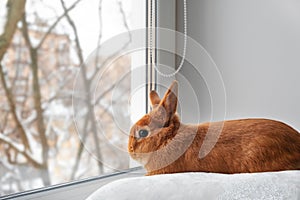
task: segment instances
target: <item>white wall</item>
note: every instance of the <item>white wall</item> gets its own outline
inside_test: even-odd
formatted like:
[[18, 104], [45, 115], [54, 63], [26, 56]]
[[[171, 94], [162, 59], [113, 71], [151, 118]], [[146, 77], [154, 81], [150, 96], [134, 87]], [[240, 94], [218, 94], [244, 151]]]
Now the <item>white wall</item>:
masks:
[[[288, 123], [300, 131], [300, 6], [300, 1], [296, 0], [188, 0], [188, 34], [203, 46], [210, 54], [218, 66], [224, 81], [227, 99], [226, 110], [226, 119], [256, 117], [261, 117], [277, 119]], [[202, 78], [192, 66], [186, 64], [182, 70], [182, 75], [187, 77], [197, 94], [201, 115], [201, 121], [208, 121], [211, 116], [211, 102], [208, 90]], [[187, 90], [185, 84], [181, 82], [180, 91], [180, 98], [182, 105], [183, 121], [190, 122], [198, 122], [194, 117], [194, 109], [189, 98], [192, 90]], [[177, 0], [177, 24], [178, 30], [182, 30], [183, 15], [182, 0]], [[187, 52], [194, 54], [198, 52]]]

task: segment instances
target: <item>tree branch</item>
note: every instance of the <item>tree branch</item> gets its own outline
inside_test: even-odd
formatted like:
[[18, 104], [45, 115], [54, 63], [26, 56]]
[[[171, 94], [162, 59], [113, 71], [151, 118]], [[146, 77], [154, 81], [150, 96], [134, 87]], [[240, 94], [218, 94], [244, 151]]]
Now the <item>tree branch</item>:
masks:
[[48, 30], [44, 35], [40, 42], [39, 43], [36, 48], [37, 48], [37, 49], [41, 47], [43, 43], [46, 39], [47, 37], [56, 26], [61, 20], [62, 19], [73, 9], [74, 9], [81, 0], [77, 0], [77, 1], [70, 6], [70, 7], [65, 9], [63, 14], [57, 18], [57, 20], [50, 26]]
[[79, 38], [78, 34], [77, 29], [74, 22], [73, 21], [70, 17], [67, 11], [67, 9], [63, 0], [61, 0], [61, 3], [65, 13], [65, 15], [64, 15], [67, 19], [67, 20], [72, 28], [75, 36], [75, 40], [76, 46], [77, 54], [79, 58], [80, 64], [83, 64], [84, 62], [82, 51], [81, 44], [80, 46]]
[[0, 63], [0, 73], [3, 89], [4, 87], [5, 94], [7, 98], [12, 115], [20, 134], [22, 142], [23, 142], [25, 149], [27, 149], [31, 151], [27, 135], [25, 130], [18, 117], [16, 109], [14, 99], [13, 101], [13, 96], [11, 91], [8, 87], [5, 79], [5, 75], [4, 72], [3, 67]]
[[88, 128], [88, 118], [85, 118], [84, 121], [83, 131], [83, 135], [80, 139], [80, 145], [76, 155], [75, 163], [73, 167], [70, 180], [74, 180], [75, 178], [76, 173], [79, 167], [79, 165], [81, 157], [83, 150], [84, 145], [89, 131]]
[[10, 145], [8, 146], [17, 152], [23, 155], [27, 160], [27, 161], [35, 167], [38, 168], [42, 168], [44, 167], [43, 164], [40, 163], [35, 160], [26, 150], [26, 149], [23, 148], [11, 140], [11, 139], [0, 133], [0, 141], [4, 142], [5, 144]]
[[30, 54], [30, 58], [31, 64], [30, 64], [32, 75], [32, 88], [33, 92], [34, 108], [37, 114], [37, 128], [41, 142], [42, 150], [42, 160], [45, 171], [46, 172], [42, 174], [42, 178], [45, 186], [50, 184], [50, 179], [48, 169], [48, 155], [49, 147], [46, 134], [45, 122], [43, 112], [41, 101], [42, 97], [41, 96], [41, 92], [38, 71], [39, 71], [38, 66], [38, 48], [34, 48], [30, 42], [29, 33], [26, 20], [26, 15], [24, 14], [22, 21], [22, 30], [23, 36], [26, 42], [26, 44]]
[[[123, 24], [126, 30], [129, 32], [130, 30], [128, 23], [126, 19], [126, 15], [124, 10], [123, 7], [122, 1], [119, 0], [118, 3], [120, 12], [122, 16], [123, 22]], [[132, 38], [131, 33], [130, 35], [129, 33], [130, 40], [131, 42]]]
[[103, 25], [102, 20], [102, 0], [100, 0], [99, 3], [98, 11], [99, 19], [99, 32], [97, 45], [96, 52], [95, 65], [96, 67], [99, 60], [99, 55], [98, 55], [100, 50], [102, 37], [103, 33], [102, 29]]
[[[76, 48], [79, 59], [81, 66], [82, 66], [80, 71], [83, 81], [84, 86], [87, 96], [86, 95], [88, 111], [88, 116], [87, 116], [91, 122], [91, 129], [93, 134], [94, 144], [95, 142], [96, 153], [98, 160], [102, 160], [102, 157], [98, 140], [97, 133], [97, 129], [95, 116], [93, 114], [93, 107], [91, 101], [90, 86], [90, 82], [88, 79], [86, 70], [86, 66], [84, 65], [84, 61], [82, 53], [82, 49], [79, 40], [77, 29], [73, 21], [70, 16], [66, 13], [66, 17], [70, 25], [73, 30], [75, 37]], [[98, 165], [99, 173], [103, 173], [103, 166], [101, 162], [98, 162]], [[62, 8], [66, 11], [66, 7], [64, 1], [65, 0], [61, 0]]]
[[8, 12], [7, 15], [7, 20], [4, 29], [4, 33], [0, 35], [0, 61], [1, 61], [11, 41], [17, 26], [18, 21], [21, 19], [24, 11], [25, 3], [27, 1], [23, 0], [8, 0], [7, 5]]
[[[131, 43], [132, 39], [132, 35], [131, 35], [128, 23], [126, 19], [126, 15], [121, 1], [118, 1], [118, 4], [120, 12], [122, 16], [123, 22], [123, 24], [128, 33], [129, 39], [120, 49], [108, 57], [102, 62], [100, 66], [97, 65], [97, 62], [96, 65], [96, 69], [94, 73], [92, 75], [90, 79], [91, 80], [93, 80], [95, 78], [99, 71], [101, 66], [105, 66], [110, 60], [116, 56], [122, 51]], [[97, 50], [97, 54], [98, 52], [100, 47], [98, 45]], [[98, 55], [96, 55], [96, 58], [98, 62]]]

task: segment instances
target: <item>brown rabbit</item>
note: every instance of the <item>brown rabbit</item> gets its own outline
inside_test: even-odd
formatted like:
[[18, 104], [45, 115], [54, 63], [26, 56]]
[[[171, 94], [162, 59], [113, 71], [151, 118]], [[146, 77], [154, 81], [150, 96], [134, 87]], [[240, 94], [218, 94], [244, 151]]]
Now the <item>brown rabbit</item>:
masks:
[[190, 125], [182, 124], [176, 112], [177, 106], [178, 83], [174, 81], [166, 93], [162, 101], [154, 90], [150, 94], [150, 99], [152, 104], [153, 110], [140, 119], [131, 129], [129, 139], [128, 149], [131, 157], [144, 165], [148, 175], [182, 172], [198, 172], [235, 173], [260, 172], [286, 170], [300, 170], [300, 134], [295, 130], [289, 126], [281, 122], [265, 119], [245, 119], [217, 122], [205, 123], [198, 125]]

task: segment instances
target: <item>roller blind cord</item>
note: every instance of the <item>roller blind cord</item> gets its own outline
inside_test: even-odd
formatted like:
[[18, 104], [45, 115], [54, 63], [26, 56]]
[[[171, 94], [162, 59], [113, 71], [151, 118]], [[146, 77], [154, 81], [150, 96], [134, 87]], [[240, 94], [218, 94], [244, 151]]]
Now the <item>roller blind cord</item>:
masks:
[[180, 63], [178, 67], [174, 72], [170, 74], [166, 74], [158, 70], [157, 66], [155, 62], [155, 59], [153, 55], [155, 50], [155, 48], [153, 48], [153, 31], [155, 27], [154, 26], [155, 14], [156, 12], [155, 7], [152, 2], [154, 1], [151, 1], [151, 7], [150, 26], [151, 29], [149, 39], [150, 39], [149, 44], [150, 42], [150, 55], [151, 63], [155, 68], [155, 69], [158, 73], [159, 74], [164, 77], [170, 77], [174, 76], [180, 71], [183, 66], [185, 59], [186, 55], [187, 43], [187, 1], [185, 0], [183, 0], [184, 14], [184, 44], [181, 62]]

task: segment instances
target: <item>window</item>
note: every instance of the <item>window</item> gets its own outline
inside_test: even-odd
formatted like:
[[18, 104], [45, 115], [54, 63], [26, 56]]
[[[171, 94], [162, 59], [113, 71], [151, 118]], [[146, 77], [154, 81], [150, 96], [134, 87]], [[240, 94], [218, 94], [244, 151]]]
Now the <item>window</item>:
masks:
[[[26, 24], [19, 23], [16, 36], [20, 39], [14, 39], [10, 49], [9, 58], [4, 59], [2, 73], [5, 77], [6, 85], [0, 84], [0, 107], [1, 111], [0, 122], [0, 196], [39, 188], [81, 179], [88, 178], [130, 168], [130, 163], [127, 151], [127, 140], [129, 128], [132, 122], [145, 113], [146, 58], [145, 49], [145, 34], [143, 29], [146, 25], [146, 4], [144, 0], [126, 0], [56, 1], [41, 1], [31, 0], [26, 2]], [[22, 34], [22, 30], [28, 33], [28, 37]], [[18, 58], [18, 62], [6, 62]], [[137, 42], [138, 35], [143, 37]], [[18, 67], [13, 66], [18, 63]]]
[[[173, 73], [176, 68], [177, 63], [176, 56], [177, 55], [176, 48], [177, 43], [176, 38], [176, 11], [177, 1], [171, 0], [160, 1], [156, 0], [148, 0], [148, 12], [147, 14], [148, 18], [147, 22], [148, 26], [153, 28], [148, 30], [148, 46], [149, 50], [147, 59], [149, 59], [147, 63], [151, 63], [148, 72], [148, 81], [156, 83], [153, 85], [148, 85], [148, 92], [153, 89], [157, 90], [162, 96], [166, 89], [175, 78], [174, 76], [167, 77], [161, 74], [169, 75]], [[155, 69], [157, 68], [159, 72]]]

